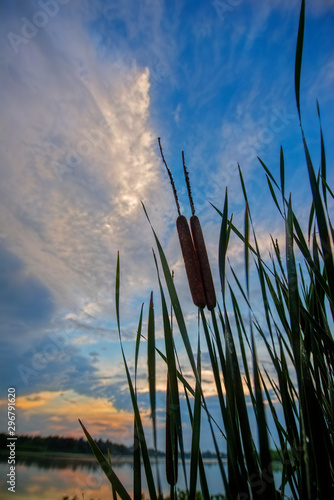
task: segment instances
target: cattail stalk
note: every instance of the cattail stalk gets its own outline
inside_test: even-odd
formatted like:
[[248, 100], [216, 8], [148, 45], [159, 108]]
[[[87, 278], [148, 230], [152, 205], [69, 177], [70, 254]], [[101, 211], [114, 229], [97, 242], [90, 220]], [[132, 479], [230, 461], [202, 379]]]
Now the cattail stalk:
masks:
[[178, 477], [178, 455], [177, 432], [176, 425], [174, 419], [173, 426], [173, 434], [172, 431], [171, 410], [170, 399], [169, 380], [169, 376], [167, 373], [167, 380], [166, 403], [166, 452], [165, 456], [166, 462], [166, 475], [167, 481], [169, 485], [173, 486], [177, 483]]

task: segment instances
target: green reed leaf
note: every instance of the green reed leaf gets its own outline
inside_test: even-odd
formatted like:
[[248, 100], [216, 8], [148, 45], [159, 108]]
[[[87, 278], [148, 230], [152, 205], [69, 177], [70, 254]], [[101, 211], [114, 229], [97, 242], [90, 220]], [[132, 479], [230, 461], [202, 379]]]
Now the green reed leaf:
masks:
[[89, 444], [95, 456], [99, 463], [101, 468], [107, 477], [110, 482], [112, 486], [120, 496], [122, 500], [131, 500], [131, 498], [123, 486], [115, 473], [98, 446], [93, 439], [84, 425], [79, 418], [79, 422], [85, 434]]

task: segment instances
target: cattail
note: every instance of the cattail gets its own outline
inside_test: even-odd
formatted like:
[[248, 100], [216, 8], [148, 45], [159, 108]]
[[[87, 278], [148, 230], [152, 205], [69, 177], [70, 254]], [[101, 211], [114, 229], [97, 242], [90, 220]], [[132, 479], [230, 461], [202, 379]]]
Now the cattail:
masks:
[[200, 222], [197, 216], [193, 215], [190, 219], [190, 223], [191, 231], [199, 263], [200, 271], [203, 284], [207, 307], [210, 311], [214, 309], [216, 305], [216, 296], [212, 276], [209, 262], [204, 239], [201, 227]]
[[182, 152], [183, 167], [192, 214], [190, 221], [191, 231], [195, 249], [197, 254], [203, 286], [207, 306], [210, 311], [214, 309], [216, 305], [216, 296], [212, 276], [208, 257], [205, 243], [199, 219], [195, 214], [195, 210], [191, 192], [190, 180], [189, 179], [189, 174], [186, 168], [184, 157], [184, 152]]
[[203, 308], [205, 307], [206, 303], [205, 295], [203, 285], [199, 263], [187, 220], [183, 215], [179, 215], [176, 222], [177, 229], [185, 266], [188, 282], [194, 304], [198, 307]]
[[[172, 437], [171, 420], [170, 391], [169, 390], [169, 377], [167, 374], [166, 408], [166, 452], [165, 456], [166, 462], [166, 473], [167, 481], [169, 485], [173, 486], [177, 483], [178, 475], [178, 455], [177, 434], [175, 421], [174, 420], [173, 433]], [[174, 449], [172, 448], [174, 443]]]
[[204, 308], [206, 304], [205, 295], [202, 281], [200, 268], [196, 252], [187, 220], [184, 216], [181, 215], [177, 193], [172, 174], [166, 163], [161, 146], [160, 138], [158, 138], [161, 156], [166, 169], [169, 176], [173, 191], [175, 202], [177, 207], [178, 215], [176, 222], [177, 229], [182, 252], [190, 290], [194, 304], [198, 307]]

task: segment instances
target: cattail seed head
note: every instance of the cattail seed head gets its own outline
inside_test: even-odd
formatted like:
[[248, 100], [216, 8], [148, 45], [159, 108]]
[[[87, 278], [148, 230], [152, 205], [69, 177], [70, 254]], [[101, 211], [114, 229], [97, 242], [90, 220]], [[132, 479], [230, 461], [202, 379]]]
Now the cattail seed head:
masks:
[[205, 295], [202, 280], [199, 263], [187, 220], [184, 216], [180, 215], [177, 219], [176, 224], [179, 238], [189, 285], [193, 301], [197, 307], [204, 308], [206, 304]]
[[198, 217], [193, 215], [190, 219], [191, 232], [199, 263], [200, 270], [206, 301], [207, 308], [211, 311], [216, 305], [216, 296], [210, 266], [205, 243], [200, 223]]

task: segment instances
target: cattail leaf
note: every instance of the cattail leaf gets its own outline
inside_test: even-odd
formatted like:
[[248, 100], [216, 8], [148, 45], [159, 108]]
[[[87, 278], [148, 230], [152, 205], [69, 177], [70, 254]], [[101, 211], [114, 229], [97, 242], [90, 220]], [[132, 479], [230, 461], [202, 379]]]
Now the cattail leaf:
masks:
[[173, 308], [180, 332], [188, 357], [190, 364], [196, 379], [198, 379], [195, 361], [190, 342], [183, 314], [179, 300], [172, 277], [164, 252], [157, 236], [151, 224], [145, 208], [143, 204], [142, 204], [146, 215], [151, 227], [153, 233], [155, 238], [162, 267], [167, 287]]
[[[166, 352], [167, 358], [156, 348], [156, 350], [166, 363], [168, 372], [168, 389], [170, 390], [169, 399], [169, 411], [168, 418], [172, 428], [167, 430], [171, 432], [171, 436], [174, 432], [174, 426], [173, 421], [175, 421], [175, 425], [180, 447], [181, 456], [186, 483], [187, 485], [187, 480], [184, 449], [182, 427], [179, 396], [177, 377], [179, 378], [185, 387], [187, 386], [190, 391], [194, 392], [188, 383], [177, 370], [174, 352], [174, 345], [171, 326], [169, 318], [167, 305], [160, 277], [157, 260], [155, 255], [153, 252], [158, 279], [161, 298], [163, 321], [164, 335]], [[173, 455], [172, 459], [173, 461], [174, 479], [176, 479], [178, 465], [177, 456], [177, 445], [176, 447], [172, 438], [171, 449]]]
[[242, 287], [240, 282], [232, 266], [230, 264], [230, 269], [235, 280], [242, 295], [248, 307], [251, 309], [251, 306], [247, 296], [243, 288]]
[[[142, 493], [141, 470], [141, 461], [140, 444], [140, 440], [137, 426], [136, 425], [136, 420], [134, 417], [134, 434], [133, 457], [133, 490], [134, 498], [141, 498]], [[136, 337], [135, 356], [135, 396], [137, 393], [136, 387], [137, 383], [137, 372], [139, 352], [141, 335], [142, 328], [143, 308], [144, 304], [142, 304], [140, 314]]]
[[201, 452], [199, 452], [199, 474], [201, 487], [201, 491], [203, 498], [203, 500], [211, 500], [211, 498], [208, 485], [205, 471], [204, 464]]
[[201, 311], [201, 317], [205, 335], [207, 345], [210, 358], [210, 361], [214, 378], [217, 391], [218, 395], [218, 400], [224, 424], [226, 423], [226, 413], [227, 411], [224, 402], [223, 390], [222, 388], [219, 370], [218, 366], [217, 359], [214, 352], [212, 343], [211, 343], [209, 331], [206, 318], [204, 312], [205, 311]]
[[155, 367], [155, 336], [154, 313], [153, 296], [153, 292], [151, 292], [149, 311], [148, 323], [147, 346], [147, 355], [148, 375], [149, 389], [151, 412], [151, 416], [153, 424], [153, 431], [154, 445], [156, 448], [156, 406], [155, 375], [156, 368]]
[[[245, 241], [244, 237], [240, 231], [233, 225], [232, 221], [232, 217], [231, 215], [231, 219], [227, 221], [228, 226], [226, 234], [226, 243], [228, 244], [230, 234], [231, 230], [245, 243]], [[218, 213], [223, 219], [223, 213], [216, 207], [212, 204], [210, 203], [214, 209], [218, 212]], [[256, 250], [251, 246], [253, 245], [249, 245], [249, 249], [255, 254], [256, 254]]]
[[324, 278], [315, 265], [313, 261], [312, 256], [305, 241], [303, 233], [298, 222], [297, 218], [293, 214], [293, 221], [294, 227], [296, 231], [296, 235], [293, 236], [306, 261], [312, 270], [317, 280], [322, 287], [328, 299], [332, 305], [334, 305], [332, 299], [329, 287], [328, 281]]
[[224, 298], [225, 292], [225, 267], [227, 247], [228, 242], [227, 241], [227, 227], [228, 205], [228, 199], [227, 188], [226, 191], [224, 205], [220, 234], [219, 247], [219, 259], [218, 257], [219, 265], [219, 269], [221, 285], [222, 293]]
[[220, 333], [217, 321], [216, 315], [214, 310], [212, 311], [211, 312], [212, 324], [214, 333], [214, 337], [217, 345], [220, 363], [221, 368], [224, 379], [226, 380], [226, 362], [224, 354], [223, 349], [221, 338], [221, 333]]
[[[113, 485], [111, 485], [112, 489], [113, 500], [117, 500], [117, 493]], [[108, 462], [110, 467], [112, 467], [111, 462], [111, 458], [109, 448], [108, 451]]]
[[334, 194], [327, 182], [323, 178], [321, 174], [320, 176], [321, 178], [324, 185], [325, 185], [326, 189], [332, 198], [334, 199]]
[[305, 0], [302, 0], [300, 15], [298, 33], [296, 50], [295, 65], [295, 92], [297, 108], [300, 122], [301, 121], [300, 102], [300, 87], [301, 67], [302, 63], [303, 43], [304, 34], [305, 14]]
[[328, 232], [325, 214], [319, 191], [319, 187], [315, 175], [314, 170], [304, 135], [302, 132], [304, 148], [310, 181], [317, 222], [321, 244], [328, 281], [332, 304], [334, 300], [334, 265], [330, 239]]
[[197, 477], [199, 454], [200, 435], [201, 419], [201, 389], [200, 385], [201, 375], [200, 347], [200, 338], [198, 334], [197, 370], [199, 377], [199, 382], [196, 382], [195, 396], [194, 407], [194, 413], [192, 425], [192, 438], [191, 449], [190, 472], [189, 495], [189, 500], [195, 500], [196, 493]]
[[268, 168], [264, 163], [259, 157], [257, 157], [259, 161], [264, 169], [267, 175], [270, 179], [275, 185], [280, 191], [280, 188], [278, 184], [272, 174]]
[[238, 164], [238, 168], [240, 181], [241, 183], [242, 189], [244, 196], [245, 201], [249, 206], [248, 202], [248, 199], [247, 194], [243, 177], [241, 169], [239, 163]]
[[142, 496], [141, 468], [140, 440], [135, 417], [134, 419], [134, 436], [133, 459], [133, 492], [134, 498], [141, 498]]
[[315, 208], [314, 203], [312, 200], [310, 211], [308, 227], [308, 241], [310, 242], [312, 230], [313, 222], [314, 222]]
[[324, 141], [322, 128], [321, 124], [320, 109], [318, 100], [317, 99], [316, 103], [319, 120], [320, 128], [321, 153], [321, 172], [322, 186], [323, 196], [326, 208], [327, 210], [327, 189], [326, 187], [327, 183], [326, 181], [327, 177], [326, 158]]
[[234, 293], [231, 287], [229, 287], [232, 300], [233, 310], [235, 318], [237, 328], [238, 332], [239, 341], [245, 374], [247, 382], [250, 391], [251, 393], [251, 384], [249, 371], [245, 348], [243, 340], [243, 334], [250, 348], [249, 340], [246, 334], [241, 314], [239, 306]]
[[160, 477], [158, 465], [157, 440], [156, 419], [156, 373], [155, 350], [155, 326], [154, 313], [153, 292], [151, 292], [150, 301], [148, 323], [147, 346], [147, 357], [148, 373], [148, 377], [150, 400], [151, 413], [153, 432], [153, 442], [156, 462], [156, 466], [158, 487], [159, 497], [163, 496], [162, 495], [160, 481]]
[[104, 473], [106, 475], [112, 486], [123, 500], [131, 500], [131, 498], [121, 483], [117, 476], [99, 448], [80, 419], [79, 418], [79, 422], [85, 434], [89, 444]]
[[[280, 172], [281, 188], [283, 204], [284, 207], [285, 197], [285, 176], [284, 157], [283, 148], [281, 145], [280, 152]], [[281, 210], [279, 208], [280, 213], [282, 214]]]
[[157, 499], [150, 459], [147, 446], [139, 410], [135, 393], [125, 356], [122, 343], [120, 321], [119, 307], [120, 285], [120, 269], [119, 252], [117, 256], [115, 295], [116, 315], [117, 323], [122, 355], [128, 384], [134, 413], [135, 421], [137, 428], [141, 449], [147, 484], [151, 499], [155, 500]]
[[245, 254], [245, 270], [246, 282], [247, 296], [249, 299], [249, 211], [248, 204], [246, 201], [245, 216], [244, 220], [245, 232], [245, 244], [244, 248]]
[[278, 202], [277, 198], [270, 180], [267, 174], [266, 177], [270, 192], [275, 204], [279, 211], [283, 218], [283, 215]]
[[[229, 385], [233, 390], [233, 396], [238, 414], [237, 420], [240, 426], [240, 430], [242, 441], [243, 453], [239, 454], [239, 464], [244, 470], [243, 474], [245, 474], [249, 477], [258, 477], [259, 473], [257, 464], [256, 449], [252, 437], [246, 403], [236, 350], [229, 320], [227, 314], [226, 307], [224, 304], [225, 322], [225, 338], [226, 346], [227, 368], [228, 383], [225, 382], [227, 394]], [[251, 490], [255, 493], [254, 483], [251, 483]], [[237, 480], [240, 481], [240, 475]]]
[[268, 330], [273, 343], [273, 336], [270, 318], [270, 308], [266, 290], [265, 281], [265, 271], [264, 271], [260, 257], [258, 245], [257, 241], [255, 238], [259, 257], [256, 266], [259, 278], [261, 288], [263, 307], [264, 305], [265, 316], [268, 329]]
[[301, 373], [300, 342], [299, 317], [299, 305], [298, 284], [295, 258], [293, 248], [293, 218], [291, 200], [291, 196], [290, 196], [288, 208], [288, 215], [286, 223], [286, 254], [288, 278], [289, 305], [292, 346], [295, 360], [299, 386], [301, 391]]
[[171, 399], [169, 377], [167, 373], [166, 407], [166, 424], [165, 447], [166, 476], [167, 481], [170, 486], [174, 487], [177, 482], [178, 478], [178, 459], [177, 436], [177, 429], [175, 421], [175, 414], [173, 404]]
[[269, 291], [274, 303], [277, 312], [281, 322], [285, 331], [289, 331], [289, 326], [284, 305], [282, 302], [282, 297], [279, 297], [276, 293], [271, 281], [270, 281], [269, 277], [266, 273], [265, 275], [266, 281]]
[[137, 372], [138, 362], [140, 343], [142, 327], [143, 310], [144, 304], [142, 304], [141, 308], [139, 321], [138, 325], [136, 338], [135, 355], [135, 390], [136, 388], [136, 384]]
[[254, 381], [255, 395], [255, 411], [259, 437], [261, 469], [261, 473], [260, 478], [262, 485], [266, 492], [266, 499], [271, 499], [276, 500], [276, 494], [274, 486], [274, 479], [271, 464], [271, 460], [266, 419], [259, 373], [255, 343], [251, 324], [251, 336], [253, 360]]

